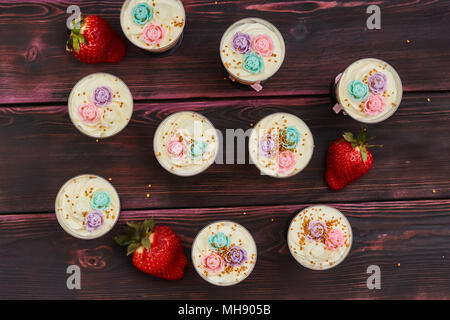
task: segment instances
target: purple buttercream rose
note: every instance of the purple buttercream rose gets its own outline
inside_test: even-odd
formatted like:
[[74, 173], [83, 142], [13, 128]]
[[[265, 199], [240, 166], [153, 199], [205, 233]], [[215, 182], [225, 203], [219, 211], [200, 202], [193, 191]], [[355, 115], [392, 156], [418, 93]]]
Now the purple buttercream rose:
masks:
[[90, 212], [86, 215], [84, 220], [86, 229], [88, 232], [92, 232], [96, 230], [102, 226], [104, 222], [104, 216], [102, 212], [103, 211], [96, 210], [98, 211], [94, 211]]
[[386, 86], [387, 80], [386, 75], [382, 73], [376, 73], [369, 77], [368, 84], [370, 91], [374, 94], [382, 94], [384, 91]]
[[275, 146], [275, 140], [272, 135], [268, 135], [260, 139], [260, 145], [259, 143], [260, 148], [260, 152], [263, 156], [267, 157], [271, 157], [273, 153]]
[[313, 240], [315, 239], [319, 239], [324, 236], [324, 235], [327, 231], [327, 227], [325, 223], [321, 221], [310, 221], [309, 223], [308, 230], [309, 232], [307, 236], [308, 236], [308, 238]]
[[237, 246], [232, 246], [227, 252], [224, 259], [227, 264], [233, 266], [239, 266], [243, 264], [247, 259], [247, 254], [246, 250], [242, 248]]
[[93, 97], [93, 101], [95, 105], [99, 107], [103, 107], [111, 103], [113, 94], [111, 88], [104, 86], [100, 87], [98, 87], [94, 90]]
[[239, 32], [236, 32], [232, 39], [232, 45], [234, 50], [240, 53], [244, 54], [250, 51], [251, 47], [251, 38], [249, 34], [242, 33], [238, 31]]

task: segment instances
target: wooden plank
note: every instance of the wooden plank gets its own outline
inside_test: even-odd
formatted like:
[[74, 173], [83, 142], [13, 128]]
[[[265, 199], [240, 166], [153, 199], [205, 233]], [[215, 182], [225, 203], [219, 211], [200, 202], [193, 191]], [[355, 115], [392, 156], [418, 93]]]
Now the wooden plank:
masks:
[[[389, 299], [450, 299], [449, 251], [448, 240], [450, 233], [450, 200], [427, 201], [341, 204], [334, 205], [348, 217], [353, 229], [354, 239], [352, 251], [342, 264], [328, 271], [311, 271], [300, 266], [291, 256], [286, 244], [286, 234], [289, 223], [293, 216], [306, 205], [293, 205], [287, 206], [137, 211], [122, 212], [118, 226], [101, 239], [85, 241], [72, 238], [63, 231], [52, 214], [0, 215], [0, 255], [5, 258], [0, 260], [0, 299], [11, 299], [79, 298], [88, 299], [285, 299], [348, 299], [352, 298]], [[183, 279], [178, 282], [169, 282], [151, 277], [136, 270], [122, 248], [113, 243], [113, 236], [120, 233], [125, 221], [142, 219], [154, 216], [159, 222], [172, 226], [182, 240], [185, 253], [190, 257], [190, 246], [197, 232], [205, 225], [219, 219], [233, 220], [246, 226], [253, 235], [258, 248], [258, 261], [252, 274], [241, 284], [230, 288], [215, 287], [202, 280], [196, 273], [190, 261]], [[81, 290], [66, 290], [66, 269], [72, 263], [81, 267]], [[381, 290], [369, 290], [366, 286], [368, 275], [366, 271], [369, 265], [378, 265], [381, 270]]]
[[[433, 91], [450, 90], [450, 43], [448, 39], [448, 13], [450, 9], [450, 1], [425, 1], [380, 0], [375, 3], [381, 7], [381, 30], [366, 30], [367, 10], [368, 3], [361, 1], [272, 1], [250, 0], [234, 1], [184, 0], [187, 14], [187, 23], [182, 44], [171, 56], [150, 55], [128, 43], [128, 53], [123, 62], [115, 65], [106, 64], [91, 66], [79, 62], [64, 51], [65, 37], [66, 8], [70, 5], [79, 5], [84, 14], [97, 14], [107, 19], [120, 34], [119, 15], [122, 0], [107, 1], [61, 0], [16, 2], [2, 0], [0, 18], [0, 51], [2, 55], [0, 62], [0, 104], [66, 101], [71, 89], [77, 81], [89, 73], [102, 71], [112, 73], [122, 78], [130, 87], [135, 99], [172, 99], [200, 97], [269, 96], [311, 94], [328, 94], [330, 81], [350, 63], [358, 58], [375, 57], [388, 61], [397, 69], [402, 78], [406, 91], [428, 90]], [[262, 92], [256, 93], [249, 89], [237, 89], [230, 81], [225, 79], [218, 52], [219, 41], [226, 28], [233, 22], [246, 16], [254, 16], [267, 19], [277, 25], [285, 38], [287, 50], [285, 62], [278, 74], [267, 82], [266, 87]]]
[[[117, 136], [98, 142], [79, 133], [71, 123], [65, 106], [47, 107], [0, 108], [0, 148], [2, 152], [0, 166], [0, 212], [53, 212], [56, 195], [61, 185], [71, 177], [84, 173], [93, 173], [109, 178], [117, 189], [124, 209], [211, 207], [251, 205], [290, 204], [300, 202], [325, 202], [450, 198], [450, 133], [448, 124], [450, 119], [450, 94], [434, 94], [430, 96], [417, 94], [407, 96], [395, 115], [383, 123], [369, 126], [369, 131], [384, 148], [373, 148], [374, 165], [370, 172], [363, 178], [339, 192], [329, 190], [324, 179], [326, 153], [328, 146], [346, 130], [359, 131], [360, 125], [349, 117], [334, 114], [331, 109], [332, 103], [328, 98], [276, 98], [252, 100], [225, 100], [138, 104], [129, 126]], [[187, 178], [174, 176], [160, 167], [153, 153], [153, 135], [160, 121], [174, 111], [193, 110], [203, 114], [225, 135], [226, 129], [248, 129], [266, 115], [279, 111], [292, 113], [300, 117], [309, 125], [314, 137], [316, 146], [312, 160], [305, 170], [292, 178], [276, 179], [261, 175], [253, 164], [214, 164], [202, 174]]]

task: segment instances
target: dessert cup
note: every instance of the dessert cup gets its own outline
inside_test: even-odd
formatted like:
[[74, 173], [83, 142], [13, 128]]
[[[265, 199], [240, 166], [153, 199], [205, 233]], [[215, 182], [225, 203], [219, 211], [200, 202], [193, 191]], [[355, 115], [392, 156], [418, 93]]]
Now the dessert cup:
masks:
[[398, 108], [402, 99], [402, 84], [399, 76], [395, 69], [390, 65], [382, 60], [371, 58], [367, 58], [358, 60], [350, 65], [345, 71], [336, 78], [335, 94], [338, 105], [335, 107], [338, 112], [342, 108], [349, 116], [358, 121], [364, 123], [377, 123], [385, 120], [392, 116]]
[[201, 230], [196, 237], [192, 246], [192, 259], [194, 267], [200, 276], [205, 280], [212, 284], [219, 286], [228, 286], [238, 284], [250, 275], [256, 263], [257, 255], [257, 249], [253, 238], [249, 232], [241, 225], [230, 221], [218, 221], [208, 225]]
[[74, 237], [87, 240], [101, 237], [112, 229], [118, 220], [120, 212], [120, 202], [119, 197], [115, 189], [108, 181], [101, 177], [89, 174], [83, 174], [75, 177], [67, 181], [60, 189], [57, 195], [55, 203], [55, 211], [58, 222], [65, 231]]
[[294, 115], [287, 113], [275, 113], [265, 117], [259, 121], [252, 131], [249, 140], [249, 153], [252, 161], [262, 173], [270, 176], [279, 178], [290, 177], [302, 171], [308, 164], [312, 156], [314, 148], [314, 143], [312, 133], [306, 124], [299, 118]]
[[121, 27], [128, 40], [138, 47], [151, 52], [164, 52], [174, 47], [180, 39], [185, 25], [185, 13], [183, 3], [179, 0], [126, 0], [123, 5], [121, 10], [120, 19]]
[[231, 79], [243, 84], [252, 86], [257, 91], [262, 90], [261, 83], [274, 75], [282, 65], [285, 54], [285, 46], [283, 38], [278, 29], [272, 24], [265, 20], [257, 18], [245, 18], [234, 23], [227, 29], [222, 37], [220, 44], [220, 54], [222, 62]]
[[166, 118], [158, 127], [155, 134], [153, 143], [155, 156], [163, 168], [176, 175], [183, 176], [192, 176], [200, 173], [207, 169], [214, 161], [217, 155], [219, 146], [219, 139], [216, 130], [210, 121], [202, 115], [195, 112], [184, 111], [175, 113]]
[[314, 270], [325, 270], [336, 266], [342, 262], [347, 256], [351, 249], [353, 238], [352, 229], [347, 219], [341, 212], [334, 208], [322, 205], [316, 205], [304, 209], [293, 219], [289, 227], [287, 240], [289, 249], [293, 257], [302, 265], [307, 268]]
[[126, 127], [130, 120], [133, 112], [133, 99], [130, 91], [126, 84], [120, 79], [113, 75], [105, 73], [95, 73], [82, 78], [73, 88], [70, 94], [68, 102], [68, 109], [71, 120], [75, 127], [81, 132], [89, 137], [98, 138], [105, 138], [110, 137], [118, 133]]

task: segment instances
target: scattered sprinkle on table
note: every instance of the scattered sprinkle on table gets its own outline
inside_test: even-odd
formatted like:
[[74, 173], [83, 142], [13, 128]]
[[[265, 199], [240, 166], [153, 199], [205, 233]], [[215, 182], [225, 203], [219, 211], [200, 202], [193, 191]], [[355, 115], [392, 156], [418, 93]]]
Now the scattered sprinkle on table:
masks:
[[432, 100], [429, 98], [427, 98], [427, 102], [430, 102]]
[[406, 40], [406, 43], [409, 44], [410, 42], [410, 40]]
[[148, 192], [146, 196], [148, 199], [150, 196], [150, 194]]

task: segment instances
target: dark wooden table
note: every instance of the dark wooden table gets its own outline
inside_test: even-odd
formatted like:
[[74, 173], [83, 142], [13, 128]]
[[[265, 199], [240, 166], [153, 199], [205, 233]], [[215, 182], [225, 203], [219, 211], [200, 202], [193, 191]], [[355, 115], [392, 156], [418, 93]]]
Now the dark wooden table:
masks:
[[[84, 14], [100, 14], [120, 33], [119, 14], [122, 1], [1, 1], [0, 11], [0, 299], [74, 298], [79, 299], [174, 299], [208, 298], [345, 299], [353, 298], [396, 299], [450, 298], [450, 1], [413, 0], [390, 0], [372, 2], [381, 8], [381, 30], [366, 30], [367, 1], [330, 1], [184, 0], [187, 22], [181, 46], [170, 55], [154, 56], [128, 44], [127, 56], [120, 64], [85, 65], [64, 52], [66, 7], [78, 4]], [[290, 112], [302, 118], [311, 127], [316, 146], [312, 161], [303, 172], [289, 179], [273, 179], [262, 175], [250, 164], [214, 165], [201, 175], [185, 179], [172, 175], [160, 167], [153, 154], [152, 138], [159, 121], [178, 110], [194, 110], [206, 115], [222, 133], [228, 128], [248, 129], [262, 117], [276, 111]], [[122, 248], [114, 244], [113, 238], [128, 220], [152, 217], [175, 228], [189, 257], [192, 239], [204, 224], [226, 218], [244, 224], [253, 234], [258, 247], [258, 263], [249, 278], [237, 286], [226, 288], [215, 287], [200, 279], [190, 263], [183, 280], [171, 283], [136, 271]], [[324, 179], [327, 146], [345, 130], [358, 130], [360, 125], [347, 116], [333, 114], [329, 88], [331, 80], [352, 61], [365, 57], [375, 57], [388, 61], [398, 70], [404, 85], [404, 99], [397, 113], [385, 122], [369, 126], [370, 131], [384, 147], [373, 151], [375, 160], [372, 170], [362, 179], [339, 192], [330, 191]], [[281, 69], [259, 93], [237, 87], [225, 78], [218, 53], [220, 36], [232, 22], [247, 16], [266, 18], [278, 26], [286, 41], [286, 59]], [[120, 195], [123, 209], [119, 223], [109, 234], [97, 240], [85, 241], [72, 238], [59, 227], [54, 215], [54, 199], [59, 188], [68, 178], [83, 173], [92, 173], [111, 178]], [[67, 98], [72, 87], [82, 76], [99, 71], [114, 73], [129, 85], [135, 100], [135, 111], [129, 126], [119, 135], [99, 142], [81, 135], [70, 122], [67, 110]], [[332, 270], [319, 272], [304, 269], [291, 257], [286, 245], [287, 227], [293, 216], [305, 206], [316, 203], [329, 204], [338, 208], [350, 219], [354, 234], [353, 248], [346, 261]], [[68, 290], [66, 268], [72, 264], [81, 266], [82, 290]], [[366, 285], [368, 265], [378, 265], [381, 269], [381, 290], [369, 290]]]

